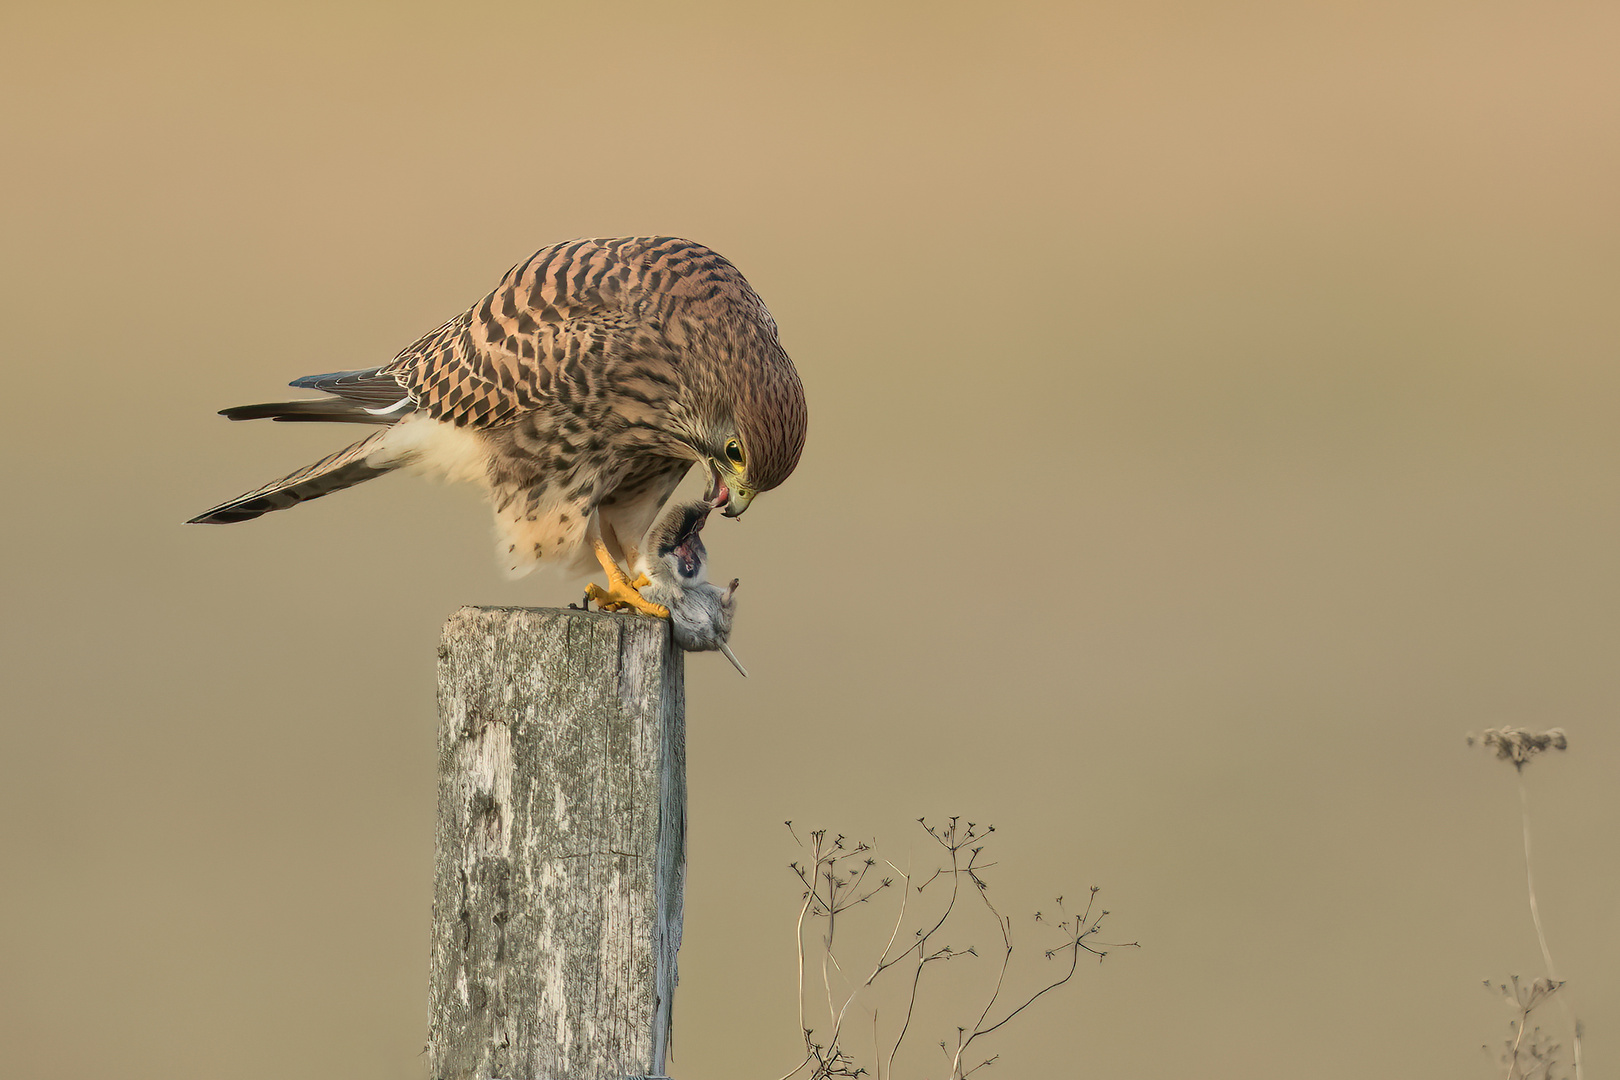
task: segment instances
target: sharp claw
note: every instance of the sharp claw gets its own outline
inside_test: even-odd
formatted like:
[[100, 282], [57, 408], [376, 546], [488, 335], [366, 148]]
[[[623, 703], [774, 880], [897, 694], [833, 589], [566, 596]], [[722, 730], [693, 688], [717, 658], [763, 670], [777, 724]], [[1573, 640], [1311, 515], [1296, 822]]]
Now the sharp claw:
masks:
[[629, 608], [651, 617], [668, 618], [670, 613], [667, 607], [647, 600], [639, 594], [630, 581], [610, 579], [609, 587], [605, 589], [593, 583], [586, 587], [587, 599], [594, 600], [603, 611], [617, 611]]

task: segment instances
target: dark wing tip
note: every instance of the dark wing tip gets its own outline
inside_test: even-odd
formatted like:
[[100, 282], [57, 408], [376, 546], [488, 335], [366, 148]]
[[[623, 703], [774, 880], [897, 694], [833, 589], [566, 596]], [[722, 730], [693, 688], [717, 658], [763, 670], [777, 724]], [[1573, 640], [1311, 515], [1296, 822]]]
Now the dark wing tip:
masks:
[[304, 389], [325, 389], [331, 386], [371, 379], [376, 376], [378, 369], [361, 369], [308, 375], [292, 380], [288, 385], [292, 387]]
[[185, 524], [228, 524], [252, 519], [260, 516], [267, 511], [228, 510], [221, 509], [206, 512], [186, 521]]
[[289, 385], [296, 388], [317, 390], [369, 406], [388, 406], [399, 402], [402, 397], [409, 397], [409, 391], [400, 379], [379, 367], [306, 376], [292, 381]]

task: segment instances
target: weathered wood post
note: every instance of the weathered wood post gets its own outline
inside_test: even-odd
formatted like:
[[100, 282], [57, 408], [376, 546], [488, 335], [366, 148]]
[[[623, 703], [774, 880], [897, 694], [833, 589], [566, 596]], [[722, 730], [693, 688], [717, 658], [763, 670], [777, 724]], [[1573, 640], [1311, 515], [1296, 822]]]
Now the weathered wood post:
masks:
[[447, 620], [440, 648], [439, 810], [430, 997], [430, 1060], [433, 1080], [613, 1080], [664, 1074], [680, 935], [685, 861], [684, 661], [664, 620], [566, 610], [468, 607]]

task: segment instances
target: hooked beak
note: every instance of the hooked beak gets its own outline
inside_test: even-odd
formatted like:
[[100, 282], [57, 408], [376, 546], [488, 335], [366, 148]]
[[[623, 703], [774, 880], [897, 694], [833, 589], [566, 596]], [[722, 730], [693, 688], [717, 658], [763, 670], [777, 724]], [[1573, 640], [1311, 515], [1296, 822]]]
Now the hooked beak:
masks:
[[739, 518], [746, 509], [755, 494], [752, 490], [744, 488], [731, 489], [724, 478], [719, 464], [711, 459], [708, 464], [710, 473], [709, 485], [704, 498], [713, 509], [720, 509], [725, 517]]

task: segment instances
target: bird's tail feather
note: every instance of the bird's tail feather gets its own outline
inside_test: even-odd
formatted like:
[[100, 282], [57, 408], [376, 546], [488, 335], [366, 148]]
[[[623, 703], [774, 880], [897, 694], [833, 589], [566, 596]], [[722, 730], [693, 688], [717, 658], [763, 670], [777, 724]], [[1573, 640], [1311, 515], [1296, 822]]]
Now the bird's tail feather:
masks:
[[388, 434], [384, 430], [304, 468], [217, 506], [192, 519], [187, 523], [230, 523], [247, 520], [375, 478], [403, 464], [402, 459], [381, 464], [368, 463], [367, 457], [381, 448], [381, 440]]
[[279, 422], [332, 422], [392, 424], [401, 418], [400, 412], [375, 412], [354, 401], [337, 398], [255, 404], [221, 410], [221, 414], [234, 421], [258, 419], [269, 419]]

